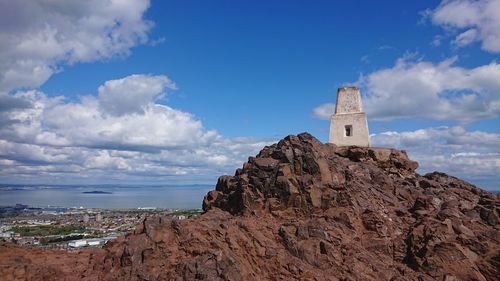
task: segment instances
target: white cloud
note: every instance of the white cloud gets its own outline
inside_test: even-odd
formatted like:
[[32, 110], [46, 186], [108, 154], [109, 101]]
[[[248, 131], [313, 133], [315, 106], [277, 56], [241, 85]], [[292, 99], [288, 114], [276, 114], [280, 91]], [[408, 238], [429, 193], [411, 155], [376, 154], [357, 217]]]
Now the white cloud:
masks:
[[431, 42], [431, 45], [435, 47], [439, 47], [441, 44], [441, 40], [442, 42], [443, 38], [441, 35], [436, 35]]
[[49, 1], [41, 0], [0, 0], [0, 43], [0, 92], [5, 92], [18, 88], [36, 88], [45, 82], [51, 75], [60, 70], [60, 65], [81, 62], [88, 62], [120, 56], [128, 55], [131, 48], [141, 43], [146, 43], [152, 23], [143, 18], [144, 12], [149, 8], [149, 0], [115, 0], [103, 1], [99, 0], [79, 1], [53, 0]]
[[477, 40], [478, 34], [477, 30], [475, 29], [470, 29], [458, 35], [454, 41], [453, 44], [458, 47], [463, 47], [470, 44], [475, 41]]
[[254, 154], [268, 142], [249, 138], [233, 139], [225, 138], [213, 130], [205, 129], [201, 121], [191, 114], [159, 103], [160, 99], [177, 87], [167, 76], [133, 75], [120, 79], [108, 81], [98, 88], [96, 95], [83, 96], [77, 101], [69, 101], [63, 96], [51, 97], [35, 89], [66, 65], [104, 60], [127, 55], [135, 45], [148, 43], [153, 46], [162, 43], [165, 39], [149, 40], [148, 33], [153, 24], [143, 18], [150, 4], [148, 0], [92, 0], [88, 1], [42, 0], [22, 0], [16, 1], [0, 0], [0, 104], [0, 177], [5, 181], [32, 180], [36, 182], [60, 180], [79, 181], [137, 180], [144, 181], [154, 177], [168, 179], [177, 178], [213, 180], [222, 173], [232, 173], [249, 155]]
[[486, 51], [495, 53], [500, 52], [500, 0], [444, 0], [436, 9], [427, 11], [426, 15], [430, 17], [432, 21], [435, 25], [441, 26], [448, 30], [455, 30], [461, 32], [456, 37], [454, 42], [456, 46], [461, 47], [465, 46], [477, 40], [482, 42], [481, 48]]
[[120, 79], [108, 81], [98, 88], [98, 96], [83, 96], [79, 102], [68, 102], [62, 97], [50, 97], [39, 91], [22, 91], [6, 96], [12, 106], [5, 107], [4, 114], [10, 119], [0, 125], [0, 177], [5, 179], [14, 178], [34, 179], [42, 181], [56, 178], [77, 180], [90, 177], [94, 180], [143, 180], [154, 177], [175, 178], [184, 177], [188, 180], [198, 177], [213, 180], [222, 173], [233, 173], [235, 168], [240, 167], [248, 155], [253, 155], [270, 142], [249, 138], [224, 138], [215, 131], [205, 129], [202, 123], [191, 114], [155, 102], [156, 98], [164, 93], [166, 89], [175, 89], [175, 84], [166, 76], [133, 75]]
[[[386, 120], [408, 118], [423, 118], [439, 120], [453, 120], [463, 123], [472, 122], [478, 120], [497, 117], [500, 113], [500, 65], [496, 62], [472, 68], [466, 68], [454, 66], [455, 58], [445, 60], [437, 64], [426, 61], [412, 61], [406, 58], [400, 58], [392, 68], [382, 69], [361, 77], [355, 84], [361, 85], [364, 95], [363, 104], [370, 120]], [[316, 117], [323, 119], [329, 119], [334, 109], [333, 104], [324, 104], [312, 110]]]
[[489, 133], [478, 131], [468, 131], [461, 127], [437, 127], [404, 132], [385, 132], [371, 136], [371, 141], [373, 146], [384, 147], [393, 147], [406, 150], [411, 158], [419, 162], [420, 166], [419, 171], [423, 173], [438, 171], [449, 173], [460, 178], [465, 178], [469, 180], [480, 179], [489, 179], [495, 181], [499, 185], [498, 178], [500, 171], [500, 134], [496, 133]]
[[165, 76], [132, 75], [122, 79], [109, 81], [100, 86], [98, 98], [91, 96], [83, 96], [79, 102], [65, 102], [63, 97], [48, 98], [45, 94], [35, 91], [19, 92], [13, 97], [22, 98], [34, 105], [30, 109], [14, 110], [10, 113], [11, 125], [0, 129], [0, 136], [19, 142], [57, 146], [74, 146], [97, 147], [131, 150], [151, 150], [200, 143], [205, 143], [217, 135], [212, 131], [204, 131], [201, 122], [195, 119], [191, 114], [176, 110], [164, 105], [154, 103], [156, 97], [162, 93], [167, 88], [173, 88], [173, 83]]
[[318, 118], [326, 120], [329, 120], [331, 116], [335, 111], [335, 103], [325, 103], [313, 109], [313, 115]]
[[108, 81], [98, 89], [99, 95], [99, 102], [104, 110], [114, 115], [121, 115], [129, 113], [143, 113], [147, 105], [152, 103], [156, 99], [164, 94], [163, 90], [166, 88], [172, 89], [176, 88], [175, 84], [165, 76], [132, 75], [125, 78]]

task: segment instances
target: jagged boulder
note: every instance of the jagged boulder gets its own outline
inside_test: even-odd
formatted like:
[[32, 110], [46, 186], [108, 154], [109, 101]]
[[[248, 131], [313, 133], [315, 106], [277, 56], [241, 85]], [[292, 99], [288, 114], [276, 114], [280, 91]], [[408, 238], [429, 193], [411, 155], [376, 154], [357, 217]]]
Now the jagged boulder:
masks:
[[[298, 213], [311, 214], [339, 206], [336, 201], [341, 194], [362, 192], [371, 193], [370, 188], [363, 191], [363, 187], [372, 186], [386, 190], [392, 190], [398, 184], [415, 185], [415, 170], [419, 165], [415, 162], [410, 160], [404, 151], [382, 148], [338, 147], [332, 144], [323, 144], [309, 134], [304, 133], [297, 136], [289, 136], [274, 145], [265, 148], [255, 157], [250, 157], [248, 162], [244, 164], [242, 169], [237, 170], [235, 176], [224, 176], [220, 177], [214, 191], [209, 192], [202, 203], [205, 211], [215, 207], [228, 211], [233, 214], [259, 214], [263, 212], [272, 212], [280, 210], [292, 209]], [[356, 196], [370, 197], [370, 193]]]

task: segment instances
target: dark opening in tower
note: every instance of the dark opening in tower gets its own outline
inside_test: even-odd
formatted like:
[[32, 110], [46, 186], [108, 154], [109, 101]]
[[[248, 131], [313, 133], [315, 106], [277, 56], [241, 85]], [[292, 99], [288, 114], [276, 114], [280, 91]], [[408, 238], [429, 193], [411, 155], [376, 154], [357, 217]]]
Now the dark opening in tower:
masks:
[[352, 136], [353, 131], [352, 130], [352, 125], [346, 125], [345, 128], [345, 136], [348, 137]]

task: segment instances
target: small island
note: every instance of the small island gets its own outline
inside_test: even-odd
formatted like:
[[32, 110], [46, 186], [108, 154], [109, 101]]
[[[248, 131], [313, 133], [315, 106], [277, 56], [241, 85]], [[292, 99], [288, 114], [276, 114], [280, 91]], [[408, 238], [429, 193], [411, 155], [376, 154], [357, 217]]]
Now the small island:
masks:
[[99, 190], [95, 191], [87, 191], [81, 192], [84, 194], [112, 194], [112, 192], [102, 191], [98, 191]]

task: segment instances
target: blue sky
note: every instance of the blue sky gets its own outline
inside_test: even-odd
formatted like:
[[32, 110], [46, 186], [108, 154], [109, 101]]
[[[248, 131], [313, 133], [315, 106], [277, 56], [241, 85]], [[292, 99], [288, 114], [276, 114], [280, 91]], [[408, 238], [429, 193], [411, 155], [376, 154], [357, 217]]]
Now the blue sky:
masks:
[[[361, 87], [374, 145], [402, 148], [421, 163], [420, 173], [441, 170], [466, 179], [490, 189], [499, 189], [500, 159], [499, 138], [500, 88], [500, 16], [493, 11], [500, 5], [498, 0], [468, 1], [276, 1], [140, 1], [80, 2], [54, 1], [49, 5], [40, 1], [0, 1], [2, 36], [6, 43], [0, 50], [0, 97], [3, 101], [0, 137], [1, 183], [28, 182], [98, 183], [105, 182], [213, 182], [222, 173], [231, 173], [250, 155], [254, 154], [264, 145], [288, 135], [308, 131], [323, 141], [327, 140], [328, 120], [335, 98], [337, 88], [346, 84], [355, 84]], [[35, 11], [37, 16], [33, 18], [26, 14]]]

